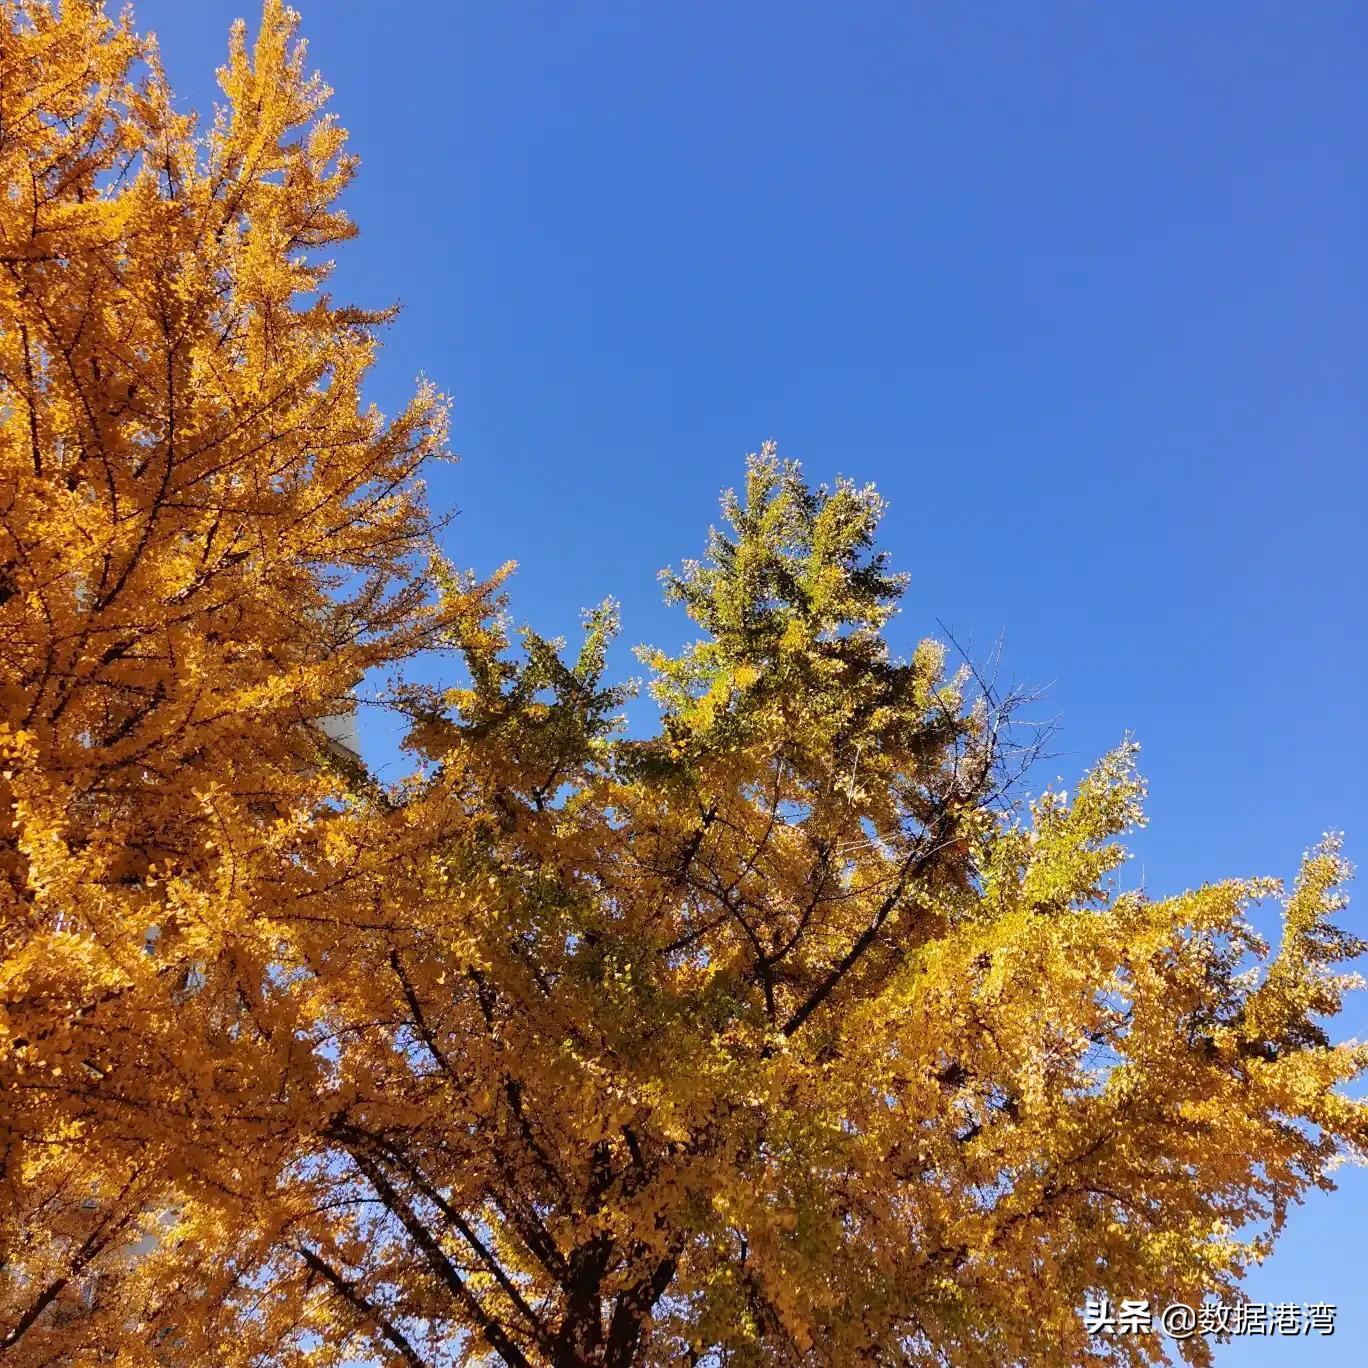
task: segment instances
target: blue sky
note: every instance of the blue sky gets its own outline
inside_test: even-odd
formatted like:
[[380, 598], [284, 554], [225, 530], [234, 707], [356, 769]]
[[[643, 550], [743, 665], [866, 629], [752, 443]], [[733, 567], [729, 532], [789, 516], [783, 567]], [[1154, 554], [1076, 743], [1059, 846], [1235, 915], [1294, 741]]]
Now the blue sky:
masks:
[[[461, 510], [446, 543], [455, 561], [484, 571], [515, 557], [514, 612], [547, 633], [574, 632], [580, 610], [613, 593], [623, 604], [622, 674], [635, 673], [631, 643], [677, 644], [687, 625], [659, 601], [656, 570], [698, 551], [721, 488], [740, 480], [744, 455], [772, 436], [814, 476], [873, 480], [891, 501], [884, 542], [914, 579], [894, 633], [901, 647], [945, 624], [980, 655], [1003, 633], [1006, 672], [1049, 687], [1047, 710], [1062, 723], [1050, 769], [1068, 779], [1133, 729], [1151, 785], [1151, 825], [1136, 844], [1148, 886], [1163, 893], [1232, 874], [1289, 874], [1325, 828], [1346, 829], [1351, 859], [1368, 852], [1368, 731], [1363, 724], [1365, 544], [1368, 318], [1364, 151], [1368, 9], [1352, 3], [803, 3], [377, 3], [304, 1], [305, 31], [364, 166], [349, 203], [363, 234], [339, 259], [338, 293], [367, 304], [404, 303], [376, 376], [375, 398], [392, 411], [421, 370], [453, 396], [457, 465], [432, 480], [434, 502]], [[1333, 1340], [1242, 1342], [1216, 1352], [1221, 1365], [1368, 1362], [1368, 1306], [1360, 1302], [1368, 1176], [1348, 1171], [1336, 1197], [1310, 1199], [1250, 1288], [1256, 1299], [1339, 1303]], [[245, 0], [137, 0], [185, 103], [208, 107], [228, 25]], [[1368, 992], [1350, 1000], [1344, 1033], [1368, 1036]], [[1360, 885], [1351, 924], [1368, 931], [1368, 891]]]

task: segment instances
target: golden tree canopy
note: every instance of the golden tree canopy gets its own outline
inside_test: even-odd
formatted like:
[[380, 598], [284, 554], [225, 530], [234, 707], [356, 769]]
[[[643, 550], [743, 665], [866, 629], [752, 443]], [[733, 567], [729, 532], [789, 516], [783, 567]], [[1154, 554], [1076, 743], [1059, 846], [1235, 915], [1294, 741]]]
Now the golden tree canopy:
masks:
[[[429, 388], [388, 422], [361, 398], [383, 316], [333, 304], [320, 252], [352, 234], [335, 201], [354, 170], [281, 5], [270, 0], [254, 48], [237, 28], [221, 79], [227, 102], [203, 137], [173, 106], [150, 46], [92, 4], [2, 1], [0, 88], [0, 824], [0, 1364], [175, 1365], [179, 1368], [504, 1365], [1072, 1364], [1157, 1362], [1175, 1346], [1154, 1337], [1089, 1338], [1079, 1313], [1088, 1297], [1231, 1298], [1303, 1193], [1368, 1144], [1368, 1109], [1342, 1092], [1368, 1065], [1368, 1049], [1327, 1035], [1361, 944], [1335, 925], [1346, 870], [1333, 838], [1308, 854], [1271, 948], [1246, 919], [1275, 883], [1237, 880], [1162, 899], [1122, 887], [1123, 836], [1143, 819], [1131, 743], [1066, 792], [1020, 797], [1036, 745], [996, 689], [928, 641], [898, 660], [885, 632], [905, 585], [875, 546], [882, 503], [870, 487], [814, 487], [770, 446], [753, 458], [702, 558], [664, 579], [701, 634], [681, 655], [642, 651], [661, 713], [654, 736], [623, 735], [625, 688], [605, 678], [614, 607], [591, 612], [578, 653], [528, 630], [513, 642], [495, 585], [453, 573], [435, 552], [420, 470], [445, 450], [442, 404]], [[449, 687], [398, 683], [389, 700], [411, 719], [412, 778], [385, 790], [320, 735], [363, 675], [433, 649], [453, 660]]]
[[[335, 867], [325, 847], [345, 782], [317, 724], [346, 709], [358, 678], [435, 643], [450, 624], [427, 590], [431, 530], [418, 473], [444, 446], [444, 406], [429, 387], [388, 422], [360, 397], [384, 316], [332, 303], [324, 252], [354, 231], [334, 203], [353, 173], [341, 130], [321, 112], [328, 91], [306, 75], [289, 14], [270, 4], [254, 50], [239, 27], [220, 78], [227, 101], [201, 142], [191, 116], [176, 112], [151, 47], [91, 3], [28, 4], [0, 6], [0, 669], [0, 1353], [22, 1344], [33, 1362], [74, 1360], [49, 1344], [67, 1301], [93, 1298], [90, 1269], [122, 1261], [177, 1173], [236, 1190], [254, 1162], [270, 1170], [277, 1119], [317, 1082], [284, 979], [301, 951], [295, 929], [320, 905], [365, 897], [379, 855]], [[109, 1277], [97, 1305], [113, 1325], [168, 1299], [145, 1278]]]

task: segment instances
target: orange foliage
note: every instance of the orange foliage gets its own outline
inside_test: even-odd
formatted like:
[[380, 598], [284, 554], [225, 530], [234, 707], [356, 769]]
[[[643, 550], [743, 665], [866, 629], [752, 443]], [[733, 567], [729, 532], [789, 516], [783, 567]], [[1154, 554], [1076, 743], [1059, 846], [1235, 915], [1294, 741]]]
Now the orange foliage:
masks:
[[[665, 579], [702, 634], [680, 657], [644, 651], [663, 718], [654, 738], [624, 739], [617, 717], [628, 691], [604, 682], [612, 606], [592, 612], [578, 657], [529, 631], [511, 650], [495, 585], [454, 574], [437, 553], [419, 476], [444, 450], [444, 408], [428, 387], [388, 422], [361, 399], [383, 315], [334, 304], [321, 254], [354, 231], [335, 204], [354, 169], [278, 0], [269, 0], [254, 49], [238, 27], [221, 78], [227, 104], [203, 137], [173, 105], [151, 47], [91, 3], [0, 2], [0, 1358], [0, 1364], [316, 1368], [358, 1361], [421, 1368], [452, 1364], [1095, 1364], [1157, 1361], [1172, 1341], [1089, 1338], [1078, 1313], [1089, 1295], [1169, 1301], [1233, 1295], [1300, 1195], [1368, 1141], [1368, 1116], [1340, 1088], [1368, 1065], [1368, 1051], [1328, 1038], [1359, 943], [1335, 926], [1345, 869], [1332, 840], [1308, 855], [1273, 952], [1244, 918], [1271, 883], [1232, 882], [1161, 900], [1119, 890], [1120, 836], [1142, 819], [1132, 746], [1107, 757], [1073, 793], [1012, 800], [1033, 749], [990, 684], [947, 671], [935, 642], [897, 661], [883, 635], [904, 584], [873, 547], [882, 504], [871, 488], [814, 489], [770, 448], [754, 459], [704, 559]], [[434, 649], [460, 654], [464, 687], [396, 688], [420, 765], [388, 790], [323, 735], [362, 677]]]

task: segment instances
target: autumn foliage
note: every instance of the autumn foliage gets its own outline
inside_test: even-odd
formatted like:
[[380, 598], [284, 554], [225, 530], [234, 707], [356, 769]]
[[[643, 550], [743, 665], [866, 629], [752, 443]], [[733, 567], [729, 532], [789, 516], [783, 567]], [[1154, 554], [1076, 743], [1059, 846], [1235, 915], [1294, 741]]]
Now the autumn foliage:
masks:
[[[1088, 1338], [1078, 1312], [1086, 1297], [1230, 1298], [1302, 1194], [1368, 1145], [1368, 1107], [1344, 1096], [1368, 1052], [1327, 1035], [1361, 944], [1335, 925], [1346, 870], [1333, 839], [1308, 854], [1271, 948], [1245, 915], [1277, 885], [1238, 880], [1163, 899], [1123, 886], [1121, 837], [1143, 819], [1131, 744], [1106, 757], [1072, 792], [1022, 797], [1036, 741], [993, 685], [928, 641], [898, 660], [884, 632], [904, 587], [874, 545], [882, 504], [870, 487], [814, 488], [770, 447], [752, 460], [701, 560], [664, 579], [700, 634], [682, 655], [642, 651], [661, 718], [654, 736], [623, 734], [627, 688], [606, 678], [613, 605], [589, 613], [577, 653], [528, 630], [511, 639], [500, 583], [455, 573], [439, 551], [421, 472], [445, 453], [444, 406], [429, 387], [388, 420], [362, 398], [386, 315], [335, 303], [325, 254], [354, 231], [336, 203], [355, 170], [282, 6], [268, 0], [256, 44], [234, 29], [218, 115], [203, 129], [173, 104], [151, 45], [93, 3], [2, 0], [0, 8], [0, 1198], [0, 1365], [409, 1365], [1097, 1364], [1159, 1361], [1173, 1341]], [[386, 787], [327, 739], [323, 723], [387, 675], [386, 704], [408, 718], [412, 776]], [[443, 686], [414, 683], [417, 657], [445, 662]]]

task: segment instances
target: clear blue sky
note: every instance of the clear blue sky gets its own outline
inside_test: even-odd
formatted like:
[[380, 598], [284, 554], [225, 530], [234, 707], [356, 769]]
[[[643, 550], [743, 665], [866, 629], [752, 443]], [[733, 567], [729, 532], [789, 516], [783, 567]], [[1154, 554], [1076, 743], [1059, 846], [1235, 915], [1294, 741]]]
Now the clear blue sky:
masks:
[[[914, 580], [896, 633], [903, 644], [945, 623], [981, 652], [1003, 631], [1008, 670], [1043, 685], [1062, 724], [1052, 773], [1075, 774], [1133, 728], [1151, 784], [1151, 826], [1137, 845], [1149, 887], [1168, 892], [1229, 874], [1289, 874], [1323, 829], [1347, 828], [1351, 859], [1368, 853], [1368, 728], [1364, 728], [1368, 256], [1365, 252], [1368, 8], [1354, 3], [821, 3], [377, 3], [303, 1], [305, 31], [364, 166], [350, 205], [363, 231], [339, 262], [338, 292], [364, 303], [403, 302], [374, 390], [391, 411], [420, 370], [455, 397], [454, 444], [464, 460], [432, 483], [435, 502], [462, 509], [447, 543], [456, 561], [483, 570], [516, 557], [515, 611], [545, 632], [574, 632], [579, 611], [612, 592], [625, 609], [621, 672], [634, 673], [630, 642], [676, 643], [686, 628], [659, 600], [655, 571], [699, 550], [719, 489], [739, 479], [744, 454], [772, 435], [815, 476], [874, 480], [891, 500], [885, 542]], [[1336, 1198], [1310, 1200], [1250, 1287], [1255, 1299], [1338, 1302], [1341, 1329], [1331, 1340], [1244, 1342], [1217, 1352], [1220, 1365], [1368, 1363], [1368, 1304], [1361, 1300], [1368, 1177], [1349, 1171]], [[137, 0], [185, 102], [207, 107], [229, 22], [246, 0]], [[1351, 999], [1345, 1032], [1368, 1036], [1368, 993]], [[1359, 885], [1352, 924], [1368, 929], [1368, 886]]]

